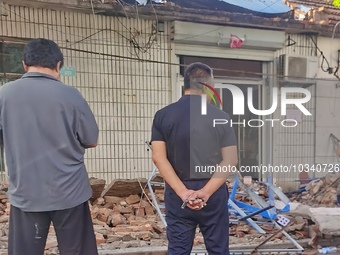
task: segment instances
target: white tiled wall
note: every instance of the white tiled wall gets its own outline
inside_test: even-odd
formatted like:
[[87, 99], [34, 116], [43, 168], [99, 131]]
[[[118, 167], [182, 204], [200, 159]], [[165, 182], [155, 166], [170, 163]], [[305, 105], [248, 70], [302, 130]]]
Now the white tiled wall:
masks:
[[[5, 5], [8, 16], [0, 16], [0, 36], [10, 41], [9, 37], [25, 39], [43, 37], [51, 39], [61, 46], [65, 57], [65, 65], [74, 67], [77, 73], [75, 77], [62, 77], [64, 82], [77, 88], [87, 100], [96, 117], [100, 129], [99, 146], [95, 149], [89, 149], [86, 155], [86, 162], [90, 176], [106, 179], [108, 182], [116, 178], [132, 178], [147, 177], [152, 169], [151, 154], [147, 149], [145, 141], [150, 139], [152, 119], [156, 111], [171, 101], [171, 72], [168, 63], [171, 59], [171, 51], [168, 33], [168, 24], [165, 24], [165, 32], [152, 34], [156, 21], [118, 17], [110, 17], [81, 13], [30, 8]], [[135, 41], [134, 46], [129, 41]], [[147, 46], [148, 41], [152, 42]]]

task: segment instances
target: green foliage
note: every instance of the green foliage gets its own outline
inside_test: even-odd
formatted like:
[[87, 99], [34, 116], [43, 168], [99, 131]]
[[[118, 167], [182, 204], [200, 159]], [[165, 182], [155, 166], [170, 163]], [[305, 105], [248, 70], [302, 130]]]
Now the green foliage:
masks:
[[333, 0], [333, 6], [340, 7], [340, 0]]
[[18, 44], [4, 43], [0, 43], [0, 73], [10, 73], [23, 74], [24, 72], [21, 61], [22, 59], [22, 54], [24, 46], [25, 45]]
[[19, 49], [15, 48], [13, 48], [10, 53], [8, 61], [9, 67], [10, 65], [10, 72], [15, 73], [22, 73], [22, 63], [21, 65], [22, 56], [21, 58], [22, 53]]

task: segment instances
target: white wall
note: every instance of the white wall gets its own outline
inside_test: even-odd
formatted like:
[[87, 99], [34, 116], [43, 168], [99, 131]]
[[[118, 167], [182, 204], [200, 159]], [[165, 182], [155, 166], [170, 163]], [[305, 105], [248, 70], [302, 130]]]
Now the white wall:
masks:
[[[333, 134], [340, 139], [340, 81], [334, 76], [323, 71], [319, 67], [318, 77], [319, 79], [317, 87], [316, 123], [316, 160], [315, 158], [316, 163], [333, 163], [338, 161], [338, 158], [335, 153], [333, 144], [329, 134]], [[318, 46], [330, 64], [331, 67], [335, 68], [338, 64], [338, 50], [340, 50], [340, 39], [335, 39], [320, 37], [318, 40]], [[321, 63], [322, 57], [319, 58], [319, 63]], [[324, 175], [322, 172], [318, 175]], [[326, 62], [325, 65], [327, 67]]]
[[[301, 113], [302, 122], [301, 120], [295, 128], [289, 128], [278, 125], [273, 128], [273, 160], [272, 164], [275, 166], [282, 166], [290, 168], [288, 172], [282, 172], [274, 173], [273, 176], [276, 180], [276, 184], [286, 190], [295, 190], [298, 188], [299, 170], [303, 169], [305, 164], [310, 165], [314, 164], [315, 158], [315, 122], [316, 116], [315, 112], [316, 104], [316, 92], [315, 85], [307, 88], [311, 93], [311, 99], [308, 103], [304, 104], [308, 111], [312, 113], [312, 116], [306, 116]], [[315, 48], [308, 36], [296, 34], [286, 34], [286, 42], [284, 48], [276, 52], [276, 56], [278, 57], [283, 54], [289, 55], [306, 56], [315, 56]], [[280, 101], [279, 102], [279, 109], [275, 113], [273, 118], [281, 120], [291, 118], [288, 116], [281, 116], [281, 112]], [[298, 93], [289, 94], [289, 98], [300, 98], [304, 95]], [[275, 77], [274, 84], [271, 85], [281, 89], [279, 83], [279, 77]], [[298, 108], [290, 104], [289, 108], [300, 112]], [[278, 60], [276, 60], [276, 66], [279, 68]], [[292, 45], [289, 45], [290, 42], [296, 42]]]

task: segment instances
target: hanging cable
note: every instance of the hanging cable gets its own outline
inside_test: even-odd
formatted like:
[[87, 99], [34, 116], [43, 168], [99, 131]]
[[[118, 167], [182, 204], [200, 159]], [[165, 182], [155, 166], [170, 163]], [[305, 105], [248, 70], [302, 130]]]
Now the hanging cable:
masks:
[[[171, 62], [158, 60], [145, 59], [141, 59], [137, 57], [132, 57], [113, 54], [97, 52], [93, 51], [79, 49], [64, 47], [61, 46], [60, 48], [66, 50], [74, 51], [79, 52], [96, 55], [100, 55], [105, 59], [104, 57], [109, 58], [117, 58], [143, 62], [148, 63], [161, 64], [171, 66], [185, 67], [188, 65]], [[258, 79], [263, 79], [261, 77], [264, 76], [278, 78], [282, 78], [282, 75], [275, 74], [271, 74], [260, 72], [249, 71], [239, 70], [235, 70], [223, 68], [211, 68], [215, 71], [222, 71], [234, 73], [237, 75], [233, 76], [219, 76], [219, 78], [235, 78], [246, 77], [246, 75], [256, 75], [260, 77]], [[316, 81], [320, 80], [325, 81], [335, 81], [333, 80], [322, 78], [315, 78], [314, 80]], [[252, 78], [248, 77], [248, 78], [258, 80], [256, 79], [258, 78]]]
[[[321, 50], [320, 49], [317, 45], [315, 41], [311, 35], [310, 38], [318, 52], [319, 52], [322, 58], [321, 65], [321, 67], [320, 65], [322, 71], [327, 73], [331, 74], [333, 73], [333, 69], [330, 65], [328, 61]], [[325, 64], [327, 65], [325, 69]]]

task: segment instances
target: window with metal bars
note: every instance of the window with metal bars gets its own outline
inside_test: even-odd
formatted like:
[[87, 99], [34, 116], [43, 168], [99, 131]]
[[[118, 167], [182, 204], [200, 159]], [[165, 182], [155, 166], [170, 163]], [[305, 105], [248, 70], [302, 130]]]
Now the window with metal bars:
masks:
[[[24, 72], [22, 65], [22, 55], [25, 45], [24, 43], [20, 42], [14, 42], [1, 40], [0, 43], [0, 86], [8, 82], [16, 79], [21, 77]], [[0, 180], [6, 179], [4, 174], [5, 172], [4, 154], [3, 147], [0, 147]]]
[[0, 84], [2, 84], [12, 80], [14, 80], [20, 77], [24, 74], [24, 70], [22, 64], [22, 55], [25, 45], [26, 44], [15, 42], [0, 41]]

